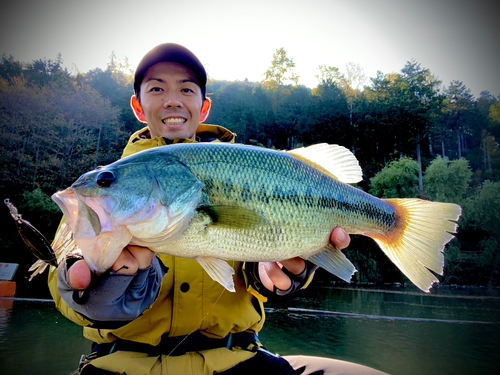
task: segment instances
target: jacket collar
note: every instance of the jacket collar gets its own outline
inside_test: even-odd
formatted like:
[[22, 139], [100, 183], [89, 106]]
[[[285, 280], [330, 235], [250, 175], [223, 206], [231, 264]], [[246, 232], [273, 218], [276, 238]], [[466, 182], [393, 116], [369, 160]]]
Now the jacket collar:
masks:
[[121, 157], [122, 158], [143, 150], [155, 147], [178, 143], [205, 142], [227, 142], [234, 143], [236, 134], [225, 128], [218, 125], [200, 124], [197, 130], [196, 137], [196, 141], [186, 138], [178, 137], [173, 140], [169, 140], [162, 137], [157, 137], [151, 138], [150, 132], [147, 126], [131, 135]]

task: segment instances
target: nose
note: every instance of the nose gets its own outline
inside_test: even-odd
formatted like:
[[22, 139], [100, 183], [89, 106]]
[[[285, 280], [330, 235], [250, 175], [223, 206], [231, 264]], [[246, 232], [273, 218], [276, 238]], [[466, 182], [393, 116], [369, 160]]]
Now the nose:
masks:
[[164, 102], [164, 107], [166, 108], [170, 108], [174, 107], [178, 108], [182, 108], [182, 101], [181, 101], [179, 96], [173, 90], [168, 92], [167, 91], [166, 96]]

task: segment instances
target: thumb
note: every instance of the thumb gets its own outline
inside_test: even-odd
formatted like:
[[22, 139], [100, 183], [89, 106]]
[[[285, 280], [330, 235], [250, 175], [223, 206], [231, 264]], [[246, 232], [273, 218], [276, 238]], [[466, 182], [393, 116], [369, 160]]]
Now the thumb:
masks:
[[70, 286], [74, 289], [79, 290], [83, 290], [87, 288], [90, 284], [91, 280], [91, 272], [86, 262], [82, 259], [75, 262], [69, 269], [67, 273], [67, 279]]

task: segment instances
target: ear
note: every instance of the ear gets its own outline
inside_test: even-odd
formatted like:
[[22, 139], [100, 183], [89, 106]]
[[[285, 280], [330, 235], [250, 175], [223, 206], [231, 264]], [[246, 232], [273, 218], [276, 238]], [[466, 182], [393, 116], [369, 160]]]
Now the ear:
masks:
[[132, 108], [137, 119], [141, 122], [145, 123], [147, 122], [144, 114], [140, 105], [139, 101], [135, 95], [134, 94], [131, 98], [131, 100], [130, 104]]
[[201, 110], [200, 121], [200, 122], [204, 122], [208, 116], [210, 111], [211, 105], [211, 100], [210, 98], [206, 98], [204, 102]]

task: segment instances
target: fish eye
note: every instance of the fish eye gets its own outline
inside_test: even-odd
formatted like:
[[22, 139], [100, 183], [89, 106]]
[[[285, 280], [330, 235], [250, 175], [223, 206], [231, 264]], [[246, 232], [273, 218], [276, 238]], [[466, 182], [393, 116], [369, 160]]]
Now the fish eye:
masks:
[[104, 171], [100, 173], [99, 173], [97, 177], [96, 183], [101, 187], [108, 187], [114, 182], [116, 178], [114, 174], [112, 172], [108, 171]]

